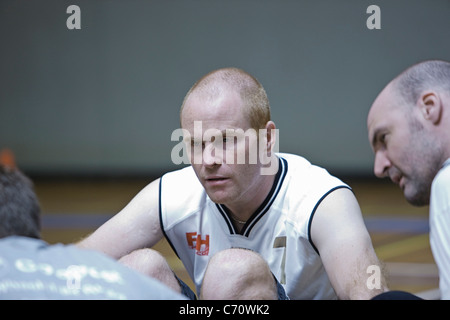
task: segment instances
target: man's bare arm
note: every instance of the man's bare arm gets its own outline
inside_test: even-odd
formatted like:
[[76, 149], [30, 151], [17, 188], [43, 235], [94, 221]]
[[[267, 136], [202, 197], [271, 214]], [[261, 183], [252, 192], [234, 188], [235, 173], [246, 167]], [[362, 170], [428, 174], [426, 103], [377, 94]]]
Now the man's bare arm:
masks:
[[[374, 250], [370, 236], [364, 223], [358, 202], [350, 189], [343, 188], [334, 191], [325, 198], [319, 206], [314, 216], [311, 228], [311, 237], [319, 252], [330, 280], [337, 294], [340, 299], [371, 299], [372, 297], [388, 290], [384, 276], [382, 272], [383, 268]], [[372, 275], [372, 268], [378, 268], [380, 278], [378, 287], [376, 280], [372, 283], [369, 279]]]
[[151, 247], [157, 243], [163, 236], [159, 220], [159, 179], [157, 179], [143, 189], [118, 213], [106, 222], [90, 235], [78, 243], [77, 246], [100, 251], [116, 259], [118, 259], [134, 250], [147, 247]]

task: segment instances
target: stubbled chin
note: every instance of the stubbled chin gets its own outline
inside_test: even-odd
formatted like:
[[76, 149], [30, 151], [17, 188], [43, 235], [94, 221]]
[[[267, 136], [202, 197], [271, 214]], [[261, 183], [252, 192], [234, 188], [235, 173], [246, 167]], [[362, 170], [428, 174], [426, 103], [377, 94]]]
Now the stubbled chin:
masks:
[[429, 205], [429, 194], [425, 194], [425, 192], [421, 192], [416, 190], [413, 191], [409, 190], [407, 186], [406, 185], [403, 189], [403, 193], [405, 198], [407, 202], [414, 206], [419, 207]]
[[208, 189], [205, 189], [209, 197], [214, 203], [221, 204], [225, 204], [229, 198], [229, 195], [223, 190], [215, 190], [212, 188]]

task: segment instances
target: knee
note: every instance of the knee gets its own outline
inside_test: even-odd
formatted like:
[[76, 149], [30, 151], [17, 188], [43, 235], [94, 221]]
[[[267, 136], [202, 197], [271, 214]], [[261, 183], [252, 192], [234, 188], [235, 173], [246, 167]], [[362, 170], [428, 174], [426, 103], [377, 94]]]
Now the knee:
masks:
[[151, 249], [146, 248], [133, 251], [119, 259], [119, 262], [123, 263], [128, 267], [146, 275], [154, 277], [158, 273], [163, 271], [167, 268], [171, 269], [170, 268], [167, 263], [163, 256], [158, 252]]
[[208, 264], [203, 281], [201, 292], [201, 298], [206, 299], [256, 299], [261, 300], [277, 298], [276, 284], [269, 267], [265, 260], [257, 253], [251, 250], [234, 248], [222, 251], [213, 256]]
[[145, 275], [159, 280], [178, 292], [180, 291], [180, 287], [178, 281], [175, 276], [166, 260], [158, 251], [147, 248], [136, 250], [126, 255], [119, 259], [119, 262], [134, 270], [135, 270]]

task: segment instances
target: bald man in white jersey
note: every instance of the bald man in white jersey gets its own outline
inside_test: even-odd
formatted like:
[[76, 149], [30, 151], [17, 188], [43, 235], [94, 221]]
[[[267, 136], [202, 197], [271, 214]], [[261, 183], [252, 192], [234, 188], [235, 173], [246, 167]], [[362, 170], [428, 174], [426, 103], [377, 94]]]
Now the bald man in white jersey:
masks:
[[161, 255], [150, 248], [165, 236], [185, 266], [196, 287], [197, 295], [203, 299], [347, 299], [369, 299], [387, 290], [383, 273], [372, 271], [382, 269], [375, 253], [357, 201], [349, 186], [300, 156], [275, 152], [277, 135], [275, 124], [270, 118], [270, 108], [265, 90], [253, 76], [237, 68], [226, 68], [213, 71], [200, 79], [188, 92], [183, 102], [180, 114], [183, 137], [191, 163], [188, 167], [164, 175], [147, 186], [121, 211], [77, 245], [99, 250], [146, 274], [157, 278], [179, 292], [194, 298], [188, 287], [177, 278]]
[[388, 177], [401, 188], [407, 201], [416, 206], [430, 205], [430, 242], [433, 255], [439, 269], [440, 299], [450, 299], [450, 61], [430, 60], [418, 63], [406, 69], [390, 82], [380, 93], [372, 105], [367, 119], [368, 137], [375, 155], [374, 166], [374, 174], [380, 178]]

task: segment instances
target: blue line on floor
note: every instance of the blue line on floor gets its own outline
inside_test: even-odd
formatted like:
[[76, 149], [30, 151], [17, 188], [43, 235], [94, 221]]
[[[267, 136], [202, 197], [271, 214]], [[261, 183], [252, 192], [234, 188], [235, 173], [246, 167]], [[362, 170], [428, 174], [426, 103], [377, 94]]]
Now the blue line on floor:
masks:
[[373, 216], [369, 217], [365, 217], [364, 220], [366, 225], [369, 232], [381, 232], [415, 233], [413, 234], [428, 233], [429, 231], [429, 222], [428, 218], [410, 217], [400, 217]]
[[[411, 233], [417, 234], [429, 232], [429, 223], [428, 218], [416, 217], [398, 217], [392, 216], [381, 215], [377, 216], [363, 217], [369, 232], [388, 232]], [[67, 214], [44, 214], [42, 217], [42, 228], [44, 229], [97, 228], [114, 215], [110, 213], [94, 213], [90, 214], [88, 213], [78, 214], [71, 213]]]
[[94, 214], [84, 213], [82, 214], [51, 214], [43, 215], [41, 221], [42, 229], [68, 229], [75, 228], [73, 229], [82, 228], [97, 228], [114, 215], [110, 214], [102, 214], [96, 213]]

